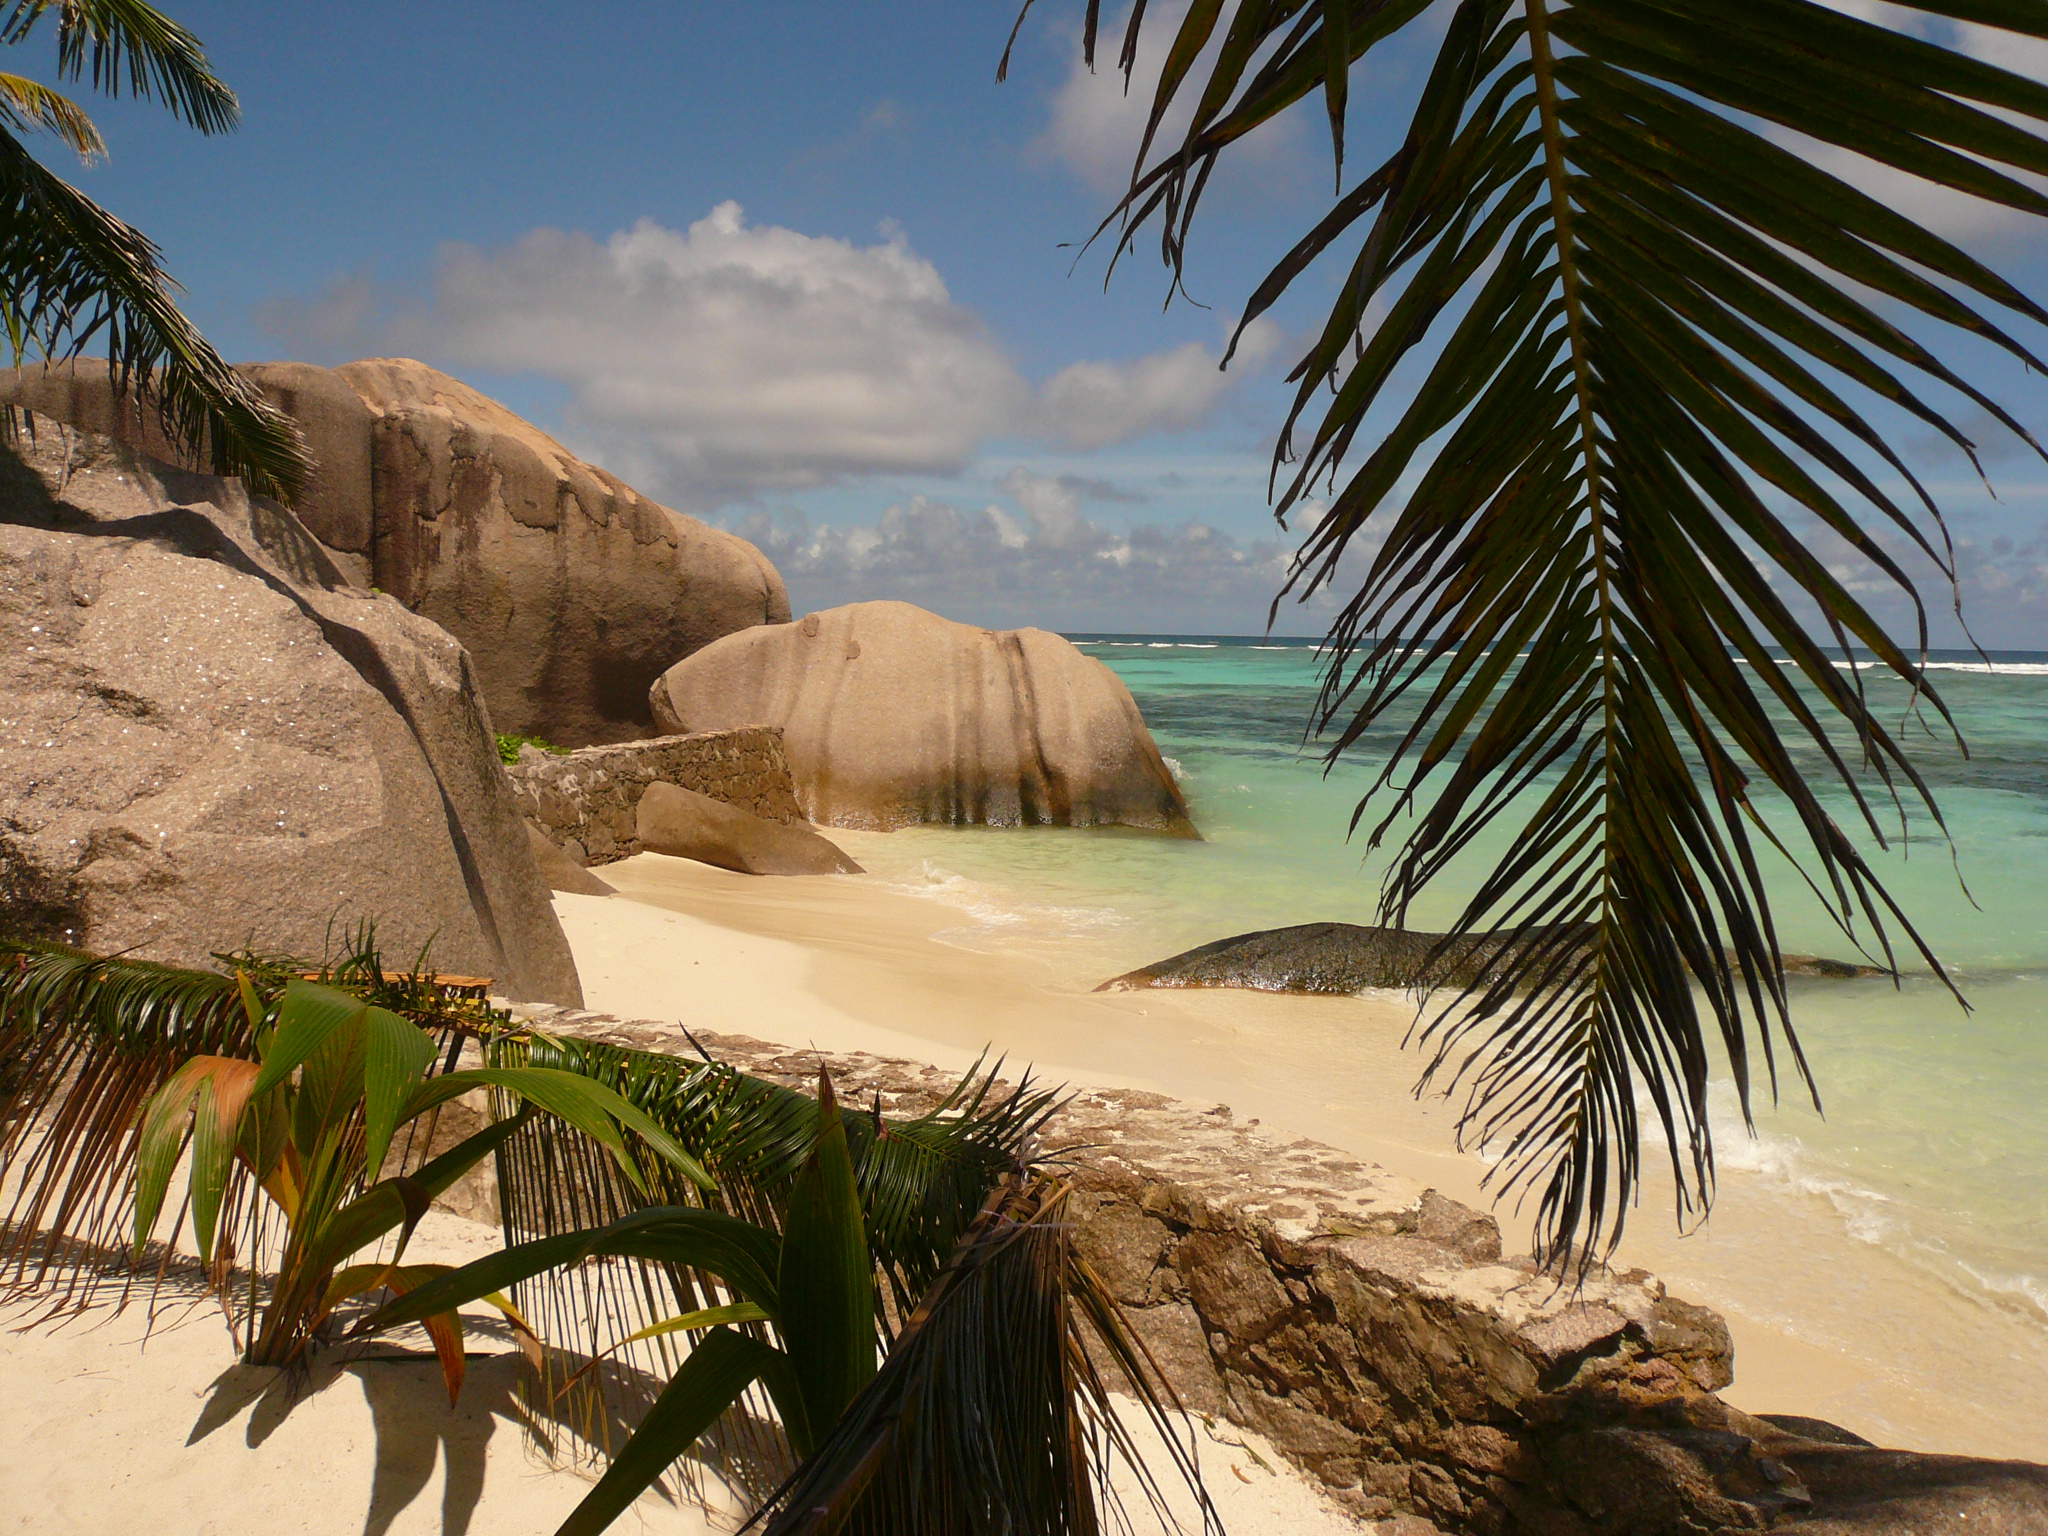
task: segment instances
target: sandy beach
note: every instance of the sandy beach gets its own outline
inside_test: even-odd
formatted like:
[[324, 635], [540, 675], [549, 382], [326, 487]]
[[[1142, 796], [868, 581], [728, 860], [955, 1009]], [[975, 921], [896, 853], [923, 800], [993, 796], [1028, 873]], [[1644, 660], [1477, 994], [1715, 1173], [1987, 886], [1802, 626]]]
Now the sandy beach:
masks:
[[[845, 877], [763, 880], [647, 853], [603, 869], [618, 898], [556, 897], [593, 1010], [728, 1030], [795, 1046], [874, 1051], [962, 1070], [989, 1048], [1053, 1081], [1138, 1087], [1205, 1104], [1229, 1103], [1237, 1117], [1325, 1142], [1487, 1210], [1486, 1163], [1456, 1150], [1453, 1106], [1412, 1096], [1420, 1061], [1401, 1046], [1414, 1012], [1400, 994], [1326, 999], [1230, 991], [1093, 993], [1098, 976], [1068, 974], [1011, 947], [998, 954], [959, 946], [960, 912], [942, 902]], [[1883, 1256], [1845, 1236], [1830, 1212], [1792, 1210], [1727, 1188], [1706, 1225], [1680, 1237], [1653, 1159], [1617, 1263], [1651, 1269], [1678, 1293], [1721, 1310], [1736, 1340], [1737, 1380], [1725, 1396], [1742, 1409], [1823, 1417], [1887, 1445], [1994, 1456], [2048, 1459], [2048, 1388], [2030, 1355], [1941, 1367], [1942, 1341], [1982, 1324], [1960, 1297], [1885, 1270]], [[1804, 1305], [1813, 1286], [1838, 1287], [1842, 1332], [1811, 1339]], [[856, 859], [891, 834], [833, 831]], [[1498, 1209], [1510, 1247], [1527, 1245], [1511, 1206]], [[1857, 1337], [1857, 1307], [1868, 1306], [1868, 1336]], [[1927, 1353], [1902, 1366], [1909, 1340]]]
[[[1410, 1013], [1398, 997], [1306, 998], [1237, 993], [1092, 993], [1092, 981], [1013, 954], [984, 954], [948, 941], [959, 915], [940, 903], [851, 877], [762, 880], [649, 853], [603, 869], [618, 896], [555, 898], [594, 1011], [754, 1036], [794, 1047], [869, 1051], [964, 1070], [989, 1047], [1050, 1081], [1138, 1087], [1203, 1104], [1230, 1103], [1238, 1119], [1318, 1138], [1484, 1208], [1483, 1163], [1454, 1151], [1448, 1106], [1411, 1098], [1415, 1059], [1400, 1049]], [[326, 1362], [302, 1383], [237, 1365], [217, 1307], [191, 1291], [169, 1291], [156, 1307], [98, 1305], [58, 1326], [21, 1327], [33, 1314], [16, 1304], [0, 1336], [0, 1530], [207, 1533], [260, 1529], [340, 1536], [479, 1531], [545, 1536], [581, 1497], [591, 1473], [547, 1458], [524, 1428], [513, 1345], [479, 1315], [466, 1394], [451, 1411], [430, 1358], [381, 1345], [370, 1358]], [[1987, 1421], [1964, 1395], [1802, 1340], [1732, 1303], [1709, 1246], [1688, 1251], [1645, 1209], [1622, 1256], [1727, 1314], [1736, 1339], [1738, 1380], [1726, 1396], [1745, 1409], [1816, 1415], [1917, 1447], [2000, 1455], [2048, 1454], [2027, 1414]], [[1243, 1536], [1338, 1532], [1357, 1527], [1262, 1443], [1225, 1426], [1201, 1434], [1207, 1479], [1229, 1528]], [[414, 1257], [460, 1261], [496, 1246], [496, 1232], [436, 1211], [415, 1239]], [[730, 1530], [734, 1520], [649, 1494], [616, 1528], [664, 1534]], [[1709, 1229], [1717, 1234], [1761, 1218], [1726, 1201]], [[1313, 1044], [1325, 1031], [1348, 1045], [1319, 1062]], [[873, 834], [838, 834], [856, 857]]]

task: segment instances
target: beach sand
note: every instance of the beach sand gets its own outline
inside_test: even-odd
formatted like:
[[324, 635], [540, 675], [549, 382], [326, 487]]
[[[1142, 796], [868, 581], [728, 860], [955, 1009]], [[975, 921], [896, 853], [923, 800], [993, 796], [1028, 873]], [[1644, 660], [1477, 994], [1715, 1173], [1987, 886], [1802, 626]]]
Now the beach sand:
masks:
[[[879, 1052], [963, 1071], [989, 1047], [1051, 1082], [1148, 1088], [1327, 1142], [1484, 1208], [1483, 1163], [1455, 1151], [1451, 1109], [1410, 1096], [1418, 1061], [1400, 1047], [1412, 1013], [1400, 997], [1302, 998], [1235, 992], [1090, 992], [1096, 977], [1065, 975], [1024, 955], [961, 948], [957, 910], [853, 876], [761, 880], [651, 853], [602, 870], [619, 896], [555, 898], [593, 1010], [759, 1037], [789, 1046]], [[546, 1536], [584, 1493], [590, 1473], [545, 1462], [521, 1429], [516, 1356], [505, 1336], [480, 1322], [463, 1401], [450, 1411], [432, 1359], [374, 1359], [329, 1365], [293, 1392], [272, 1373], [237, 1367], [217, 1306], [187, 1293], [158, 1308], [99, 1306], [60, 1325], [17, 1331], [28, 1315], [18, 1304], [0, 1318], [0, 1530], [181, 1536], [258, 1530], [346, 1536], [443, 1532]], [[1937, 1382], [1905, 1378], [1869, 1357], [1805, 1341], [1741, 1304], [1769, 1289], [1741, 1291], [1708, 1244], [1668, 1237], [1669, 1219], [1647, 1198], [1621, 1255], [1730, 1317], [1739, 1377], [1727, 1396], [1742, 1408], [1823, 1416], [1889, 1443], [1990, 1455], [2048, 1457], [2038, 1416], [2022, 1411], [1991, 1420]], [[1259, 1440], [1226, 1427], [1199, 1434], [1206, 1478], [1228, 1527], [1239, 1536], [1332, 1536], [1358, 1528]], [[421, 1228], [412, 1256], [456, 1261], [495, 1247], [497, 1232], [436, 1212]], [[696, 1534], [731, 1526], [650, 1494], [615, 1529]], [[1736, 1256], [1761, 1214], [1724, 1199], [1708, 1228]], [[856, 857], [872, 834], [834, 832]], [[1511, 1244], [1526, 1238], [1502, 1212]]]
[[[1314, 1138], [1384, 1165], [1480, 1209], [1493, 1209], [1482, 1160], [1457, 1151], [1453, 1105], [1412, 1095], [1421, 1060], [1403, 1045], [1414, 1009], [1399, 993], [1355, 998], [1279, 996], [1232, 990], [1093, 993], [1097, 975], [1065, 975], [1012, 946], [995, 953], [959, 946], [963, 914], [943, 902], [848, 876], [765, 880], [649, 853], [602, 870], [618, 897], [557, 897], [592, 1010], [747, 1034], [786, 1045], [871, 1051], [963, 1070], [988, 1048], [1054, 1082], [1146, 1088], [1200, 1104], [1229, 1103], [1238, 1119]], [[1884, 1254], [1848, 1238], [1823, 1201], [1795, 1207], [1753, 1191], [1724, 1192], [1709, 1222], [1681, 1237], [1672, 1221], [1668, 1179], [1651, 1161], [1617, 1263], [1651, 1269], [1677, 1293], [1721, 1310], [1736, 1341], [1737, 1382], [1724, 1396], [1747, 1411], [1813, 1415], [1885, 1445], [2048, 1461], [2048, 1385], [2031, 1357], [1943, 1363], [1939, 1342], [1982, 1328], [1966, 1303], [1939, 1287], [1901, 1279]], [[1840, 1335], [1810, 1338], [1810, 1290], [1832, 1287]], [[1509, 1245], [1526, 1247], [1528, 1231], [1508, 1205], [1497, 1209]], [[1908, 1334], [1935, 1363], [1911, 1370], [1896, 1363]], [[832, 832], [855, 858], [884, 833]]]

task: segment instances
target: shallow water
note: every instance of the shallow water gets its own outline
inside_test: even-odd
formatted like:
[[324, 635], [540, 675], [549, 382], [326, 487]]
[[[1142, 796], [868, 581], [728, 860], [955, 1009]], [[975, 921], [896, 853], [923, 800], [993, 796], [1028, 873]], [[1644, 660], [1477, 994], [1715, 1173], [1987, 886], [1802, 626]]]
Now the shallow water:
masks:
[[[1913, 1416], [1889, 1424], [1885, 1394], [1941, 1393], [1953, 1414], [1996, 1421], [1972, 1448], [2048, 1458], [2048, 977], [2048, 655], [1943, 659], [1936, 681], [1972, 749], [1968, 759], [1927, 731], [1915, 735], [1915, 758], [1946, 814], [1955, 854], [1922, 816], [1880, 861], [1880, 872], [1967, 994], [1967, 1013], [1933, 977], [1799, 985], [1793, 1015], [1827, 1111], [1818, 1116], [1796, 1079], [1783, 1079], [1780, 1105], [1757, 1084], [1757, 1136], [1745, 1133], [1731, 1082], [1715, 1085], [1719, 1204], [1704, 1232], [1674, 1240], [1666, 1186], [1651, 1185], [1631, 1223], [1631, 1250], [1715, 1304], [1862, 1360], [1874, 1383], [1858, 1404], [1869, 1428], [1906, 1433]], [[916, 829], [862, 850], [877, 876], [958, 908], [949, 943], [1040, 956], [1075, 978], [1100, 978], [1234, 932], [1318, 920], [1373, 921], [1380, 863], [1345, 831], [1387, 739], [1375, 734], [1333, 771], [1300, 746], [1318, 675], [1310, 647], [1220, 637], [1075, 637], [1125, 679], [1185, 786], [1204, 843], [1119, 833]], [[1777, 884], [1781, 938], [1787, 949], [1850, 957], [1853, 949], [1788, 873]], [[1347, 1047], [1324, 1028], [1260, 1047], [1300, 1055], [1304, 1082]], [[1441, 928], [1455, 915], [1474, 861], [1419, 901], [1410, 924]], [[1907, 703], [1900, 686], [1867, 673], [1880, 703]]]

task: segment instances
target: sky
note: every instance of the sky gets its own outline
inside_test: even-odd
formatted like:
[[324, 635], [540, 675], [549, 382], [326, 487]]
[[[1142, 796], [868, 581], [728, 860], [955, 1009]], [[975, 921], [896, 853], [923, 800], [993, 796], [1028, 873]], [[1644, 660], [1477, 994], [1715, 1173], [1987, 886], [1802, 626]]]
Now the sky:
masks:
[[[1145, 109], [1113, 70], [1081, 67], [1078, 0], [1040, 0], [1021, 30], [1007, 83], [995, 71], [1016, 12], [1009, 0], [609, 4], [570, 12], [514, 0], [262, 6], [231, 0], [172, 0], [243, 103], [240, 132], [206, 140], [142, 103], [96, 103], [111, 158], [65, 175], [160, 242], [194, 319], [230, 359], [413, 356], [467, 380], [662, 502], [752, 538], [778, 563], [798, 611], [895, 596], [965, 621], [1070, 631], [1258, 633], [1317, 502], [1279, 528], [1267, 500], [1273, 444], [1292, 392], [1283, 379], [1328, 303], [1335, 273], [1318, 268], [1243, 337], [1227, 371], [1217, 363], [1246, 296], [1332, 197], [1330, 146], [1316, 117], [1301, 111], [1274, 124], [1216, 178], [1191, 250], [1186, 295], [1171, 301], [1156, 242], [1145, 239], [1110, 275], [1104, 245], [1081, 251], [1127, 174]], [[1994, 429], [1984, 440], [1994, 500], [1960, 456], [1902, 436], [1952, 521], [1971, 631], [1989, 647], [2048, 647], [2048, 467]], [[2021, 215], [1937, 197], [1836, 154], [1842, 172], [1920, 214], [2036, 294], [2048, 293], [2048, 246]], [[1347, 177], [1395, 144], [1441, 24], [1427, 15], [1355, 79]], [[1966, 347], [1955, 355], [2047, 441], [2041, 380]], [[1940, 23], [1925, 34], [2048, 78], [2048, 46]], [[1328, 595], [1279, 607], [1277, 633], [1320, 634], [1332, 608]], [[1836, 569], [1892, 623], [1906, 616], [1869, 568], [1844, 558]], [[1935, 591], [1937, 645], [1962, 638]], [[1895, 17], [1870, 0], [1834, 0], [1843, 9]]]

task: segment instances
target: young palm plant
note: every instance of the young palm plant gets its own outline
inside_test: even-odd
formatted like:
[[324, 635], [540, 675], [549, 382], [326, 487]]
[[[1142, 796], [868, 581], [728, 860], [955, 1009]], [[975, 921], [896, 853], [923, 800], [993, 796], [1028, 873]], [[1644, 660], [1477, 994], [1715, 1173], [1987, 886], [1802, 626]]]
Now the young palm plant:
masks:
[[[213, 1261], [220, 1214], [231, 1180], [244, 1175], [284, 1214], [287, 1235], [270, 1296], [244, 1358], [253, 1365], [295, 1364], [337, 1304], [382, 1289], [409, 1290], [447, 1266], [401, 1264], [406, 1245], [429, 1203], [496, 1148], [538, 1108], [595, 1140], [616, 1158], [624, 1176], [645, 1187], [622, 1130], [683, 1177], [708, 1186], [710, 1177], [646, 1115], [588, 1077], [541, 1067], [488, 1067], [426, 1075], [438, 1056], [433, 1040], [412, 1021], [330, 986], [294, 977], [273, 1009], [267, 1007], [244, 971], [235, 976], [256, 1058], [203, 1054], [188, 1058], [144, 1107], [136, 1144], [135, 1253], [140, 1258], [160, 1216], [175, 1166], [190, 1146], [189, 1202], [199, 1258]], [[411, 1170], [380, 1178], [395, 1132], [479, 1087], [495, 1089], [521, 1103], [520, 1110]], [[463, 1359], [460, 1321], [451, 1313], [433, 1315], [430, 1329], [453, 1397], [459, 1388]], [[399, 1237], [389, 1261], [349, 1264], [345, 1261], [396, 1231]]]
[[[88, 165], [106, 154], [104, 140], [85, 111], [63, 93], [22, 75], [0, 72], [0, 315], [15, 364], [77, 357], [89, 344], [105, 348], [117, 387], [152, 403], [171, 439], [208, 460], [217, 474], [240, 476], [251, 491], [294, 500], [312, 467], [293, 425], [256, 388], [229, 368], [178, 308], [156, 244], [44, 168], [18, 135], [38, 130], [51, 133]], [[159, 101], [185, 124], [208, 136], [233, 130], [240, 114], [235, 95], [214, 73], [196, 37], [142, 0], [0, 0], [0, 44], [24, 44], [49, 12], [56, 12], [57, 75], [73, 82], [89, 73], [94, 90]]]
[[[709, 1184], [708, 1174], [657, 1125], [601, 1082], [544, 1066], [514, 1065], [428, 1073], [441, 1054], [427, 1029], [384, 1003], [406, 1007], [448, 1036], [450, 1069], [464, 1035], [503, 1020], [482, 1004], [449, 1001], [421, 974], [387, 977], [367, 926], [339, 964], [304, 975], [304, 963], [242, 954], [221, 974], [94, 956], [38, 940], [0, 945], [0, 1174], [16, 1187], [0, 1254], [16, 1285], [32, 1287], [55, 1268], [69, 1286], [124, 1247], [139, 1260], [160, 1218], [179, 1160], [190, 1153], [187, 1201], [199, 1255], [224, 1293], [234, 1254], [226, 1233], [240, 1229], [245, 1259], [264, 1249], [269, 1211], [282, 1215], [285, 1235], [266, 1300], [251, 1265], [246, 1361], [269, 1366], [295, 1363], [339, 1302], [389, 1286], [404, 1289], [435, 1270], [401, 1263], [406, 1243], [429, 1203], [539, 1112], [572, 1126], [617, 1163], [619, 1178], [644, 1190], [643, 1166], [658, 1162], [673, 1182]], [[433, 1158], [407, 1153], [385, 1174], [394, 1141], [431, 1117], [453, 1098], [483, 1088], [505, 1096], [509, 1115]], [[459, 1326], [440, 1319], [432, 1333], [453, 1391], [462, 1370]], [[397, 1250], [388, 1261], [350, 1265], [347, 1260], [397, 1232]]]
[[[1119, 257], [1155, 221], [1177, 285], [1203, 193], [1228, 149], [1300, 104], [1321, 101], [1339, 164], [1336, 200], [1248, 299], [1243, 325], [1265, 313], [1316, 262], [1333, 263], [1336, 297], [1290, 380], [1298, 388], [1274, 457], [1280, 519], [1326, 481], [1333, 496], [1300, 549], [1288, 591], [1327, 588], [1366, 529], [1379, 536], [1333, 624], [1314, 729], [1332, 732], [1331, 762], [1383, 724], [1380, 770], [1352, 823], [1398, 839], [1380, 899], [1381, 921], [1400, 926], [1417, 894], [1498, 822], [1514, 830], [1445, 942], [1492, 930], [1511, 937], [1490, 973], [1426, 1015], [1427, 1073], [1467, 1092], [1461, 1129], [1497, 1146], [1504, 1181], [1538, 1188], [1538, 1244], [1554, 1257], [1616, 1240], [1639, 1179], [1639, 1105], [1646, 1103], [1668, 1146], [1681, 1220], [1708, 1207], [1714, 1179], [1707, 1106], [1710, 1018], [1749, 1116], [1752, 1035], [1776, 1090], [1777, 1038], [1819, 1104], [1791, 1019], [1766, 871], [1783, 854], [1850, 939], [1895, 966], [1894, 936], [1940, 970], [1857, 840], [1887, 841], [1880, 810], [1913, 803], [1941, 825], [1929, 788], [1866, 693], [1865, 663], [1948, 720], [1931, 678], [1836, 572], [1830, 545], [1897, 584], [1928, 631], [1906, 557], [1955, 577], [1937, 502], [1868, 411], [1929, 428], [1975, 460], [1973, 443], [1928, 386], [2039, 444], [1923, 337], [1963, 338], [2042, 369], [2011, 323], [2048, 324], [2048, 312], [1967, 252], [1801, 151], [1813, 144], [2028, 214], [2046, 214], [2048, 87], [1916, 33], [1946, 26], [2048, 38], [2043, 0], [1911, 0], [1884, 8], [1897, 30], [1810, 0], [1195, 0], [1173, 25], [1132, 6], [1119, 59], [1128, 83], [1146, 26], [1172, 28], [1128, 192], [1105, 222]], [[1342, 181], [1349, 80], [1402, 40], [1427, 42], [1425, 13], [1444, 27], [1399, 148], [1347, 189]], [[1433, 350], [1413, 388], [1397, 370], [1426, 344]], [[1100, 0], [1089, 0], [1083, 48], [1093, 62]]]
[[1015, 1165], [1001, 1176], [893, 1333], [877, 1280], [876, 1228], [889, 1220], [863, 1185], [829, 1076], [821, 1074], [808, 1149], [773, 1227], [700, 1206], [649, 1207], [597, 1228], [537, 1238], [418, 1285], [373, 1315], [371, 1327], [427, 1321], [536, 1277], [582, 1273], [592, 1260], [623, 1258], [710, 1278], [725, 1298], [646, 1326], [624, 1342], [692, 1331], [696, 1342], [630, 1439], [556, 1536], [596, 1536], [717, 1424], [755, 1383], [764, 1384], [798, 1467], [752, 1515], [770, 1536], [865, 1533], [919, 1536], [1015, 1529], [1052, 1533], [1096, 1533], [1110, 1447], [1138, 1462], [1087, 1340], [1131, 1383], [1198, 1495], [1197, 1470], [1169, 1429], [1166, 1394], [1107, 1293], [1071, 1252], [1058, 1182]]

